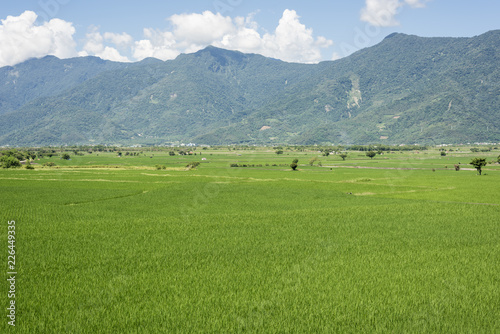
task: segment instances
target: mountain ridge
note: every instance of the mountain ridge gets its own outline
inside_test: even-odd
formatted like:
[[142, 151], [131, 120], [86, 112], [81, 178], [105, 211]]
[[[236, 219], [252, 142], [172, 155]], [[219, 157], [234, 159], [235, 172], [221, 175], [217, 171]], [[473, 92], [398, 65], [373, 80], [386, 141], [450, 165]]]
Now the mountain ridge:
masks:
[[415, 142], [419, 143], [500, 141], [499, 104], [500, 86], [500, 29], [470, 38], [422, 37], [397, 33], [389, 35], [377, 45], [359, 51], [346, 58], [314, 64], [289, 63], [255, 54], [248, 54], [210, 46], [191, 54], [182, 54], [170, 62], [149, 58], [137, 63], [119, 63], [104, 61], [94, 57], [65, 59], [50, 57], [29, 60], [15, 66], [0, 68], [0, 122], [0, 145], [131, 144], [167, 144], [179, 142], [195, 142], [201, 144], [273, 144], [277, 143], [306, 144], [335, 143], [352, 144], [381, 142], [391, 144]]

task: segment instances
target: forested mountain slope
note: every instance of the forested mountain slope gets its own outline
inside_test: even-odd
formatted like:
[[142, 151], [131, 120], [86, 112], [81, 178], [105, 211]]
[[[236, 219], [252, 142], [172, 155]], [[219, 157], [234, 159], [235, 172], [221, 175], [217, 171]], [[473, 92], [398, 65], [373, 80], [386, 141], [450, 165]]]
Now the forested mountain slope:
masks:
[[500, 58], [500, 31], [492, 31], [473, 38], [425, 38], [400, 34], [392, 34], [376, 45], [339, 60], [310, 65], [287, 63], [257, 55], [225, 50], [212, 47], [165, 62], [149, 58], [139, 63], [113, 63], [91, 57], [60, 60], [54, 57], [30, 60], [17, 66], [0, 68], [0, 145], [128, 144], [160, 144], [176, 142], [194, 142], [200, 144], [242, 144], [387, 143], [452, 143], [486, 141], [500, 142]]

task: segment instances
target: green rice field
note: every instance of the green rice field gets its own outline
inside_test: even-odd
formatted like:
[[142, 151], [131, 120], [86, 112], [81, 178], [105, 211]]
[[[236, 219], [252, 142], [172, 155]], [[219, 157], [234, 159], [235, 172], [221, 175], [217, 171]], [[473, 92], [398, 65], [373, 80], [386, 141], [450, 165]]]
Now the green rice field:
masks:
[[[34, 169], [0, 169], [2, 283], [0, 288], [2, 308], [0, 332], [39, 333], [500, 333], [500, 165], [496, 161], [499, 150], [483, 153], [452, 151], [442, 158], [437, 150], [387, 153], [370, 159], [362, 152], [349, 152], [345, 161], [334, 154], [326, 157], [315, 151], [286, 151], [278, 156], [271, 147], [239, 150], [197, 148], [198, 155], [170, 156], [167, 150], [145, 150], [139, 155], [118, 157], [115, 151], [70, 156], [70, 161], [54, 156], [35, 161]], [[8, 223], [15, 220], [15, 327], [9, 324], [9, 308]], [[475, 157], [485, 157], [489, 162], [480, 177], [469, 163]], [[288, 167], [294, 158], [299, 160], [297, 172]], [[190, 162], [201, 162], [197, 168], [185, 168]], [[54, 167], [42, 166], [52, 160]], [[455, 171], [454, 164], [460, 164], [461, 170]]]

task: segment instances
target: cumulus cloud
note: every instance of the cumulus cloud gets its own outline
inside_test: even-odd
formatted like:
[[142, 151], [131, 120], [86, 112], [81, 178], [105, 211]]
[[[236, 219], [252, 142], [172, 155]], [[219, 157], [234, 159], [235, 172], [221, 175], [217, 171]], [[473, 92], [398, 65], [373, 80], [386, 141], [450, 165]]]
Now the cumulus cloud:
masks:
[[235, 27], [233, 21], [230, 17], [224, 17], [219, 13], [215, 14], [209, 11], [206, 11], [201, 14], [194, 13], [192, 14], [172, 15], [169, 19], [174, 26], [175, 27], [173, 33], [179, 40], [201, 45], [204, 44], [208, 44], [220, 39], [224, 36], [228, 34], [234, 33]]
[[129, 46], [133, 43], [133, 37], [126, 33], [119, 34], [115, 33], [105, 32], [103, 36], [105, 40], [106, 40], [118, 46], [123, 48]]
[[164, 60], [173, 59], [181, 53], [177, 48], [176, 42], [173, 33], [160, 31], [151, 29], [144, 29], [143, 33], [145, 38], [142, 40], [135, 42], [133, 49], [133, 57], [138, 60], [141, 60], [148, 57], [152, 57]]
[[369, 23], [374, 26], [384, 27], [395, 26], [399, 25], [396, 16], [401, 9], [406, 5], [408, 5], [413, 8], [423, 8], [429, 0], [366, 0], [365, 6], [361, 11], [361, 20]]
[[245, 52], [255, 53], [292, 62], [314, 63], [321, 60], [321, 49], [332, 46], [333, 42], [323, 37], [314, 37], [312, 29], [308, 28], [300, 22], [300, 18], [295, 11], [286, 9], [283, 14], [274, 32], [263, 34], [259, 33], [259, 26], [253, 19], [254, 13], [245, 18], [241, 17], [233, 18], [206, 11], [201, 14], [191, 14], [173, 15], [169, 19], [173, 27], [172, 32], [162, 32], [145, 29], [145, 39], [135, 43], [134, 57], [138, 59], [149, 57], [156, 57], [164, 60], [173, 58], [181, 52], [194, 52], [209, 45]]
[[266, 34], [263, 36], [264, 46], [263, 54], [288, 61], [294, 61], [308, 63], [318, 62], [321, 58], [321, 49], [331, 46], [333, 42], [323, 37], [314, 38], [313, 34], [313, 30], [300, 23], [299, 17], [294, 10], [285, 10], [274, 33], [275, 34]]
[[[57, 19], [53, 19], [40, 25], [36, 24], [37, 15], [33, 12], [28, 11], [17, 17], [10, 16], [0, 22], [0, 66], [17, 64], [31, 57], [40, 57], [50, 54], [62, 58], [93, 55], [108, 60], [124, 62], [152, 57], [164, 60], [173, 59], [181, 53], [195, 52], [209, 45], [250, 53], [257, 53], [270, 57], [292, 62], [313, 63], [322, 61], [322, 50], [331, 46], [333, 42], [321, 36], [315, 36], [313, 30], [300, 22], [300, 18], [295, 10], [285, 10], [274, 31], [264, 32], [254, 18], [256, 12], [244, 17], [231, 17], [209, 11], [196, 13], [173, 15], [168, 18], [171, 26], [168, 30], [145, 28], [141, 39], [136, 40], [128, 33], [100, 32], [98, 27], [90, 26], [78, 51], [73, 37], [75, 30], [72, 23]], [[405, 0], [415, 6], [423, 0]]]
[[36, 25], [37, 14], [31, 11], [26, 11], [19, 16], [9, 16], [5, 19], [1, 20], [0, 31], [0, 67], [9, 65], [13, 65], [33, 57], [40, 57], [48, 55], [53, 55], [62, 58], [72, 57], [77, 55], [76, 48], [76, 44], [73, 39], [75, 29], [71, 23], [58, 19], [53, 19], [40, 25]]
[[91, 27], [89, 32], [86, 35], [86, 41], [81, 52], [79, 52], [79, 56], [85, 56], [92, 55], [107, 60], [122, 62], [129, 62], [130, 60], [125, 56], [121, 55], [117, 49], [105, 44], [112, 43], [120, 47], [124, 47], [128, 45], [132, 44], [133, 40], [131, 36], [125, 33], [121, 34], [111, 33], [107, 32], [103, 34], [100, 33], [97, 27]]

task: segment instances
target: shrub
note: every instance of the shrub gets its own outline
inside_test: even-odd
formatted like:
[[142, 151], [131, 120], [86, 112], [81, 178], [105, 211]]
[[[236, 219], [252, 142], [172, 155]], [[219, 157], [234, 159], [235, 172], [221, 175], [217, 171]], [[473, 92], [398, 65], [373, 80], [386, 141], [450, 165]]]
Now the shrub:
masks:
[[68, 153], [65, 153], [60, 157], [65, 160], [70, 160], [70, 155]]
[[191, 170], [192, 169], [194, 169], [200, 165], [200, 162], [192, 162], [188, 164], [187, 163], [186, 168], [187, 168]]
[[57, 165], [53, 162], [47, 162], [42, 165], [48, 167], [53, 167]]
[[231, 165], [230, 163], [230, 167], [238, 167], [240, 166], [236, 163], [232, 163]]

